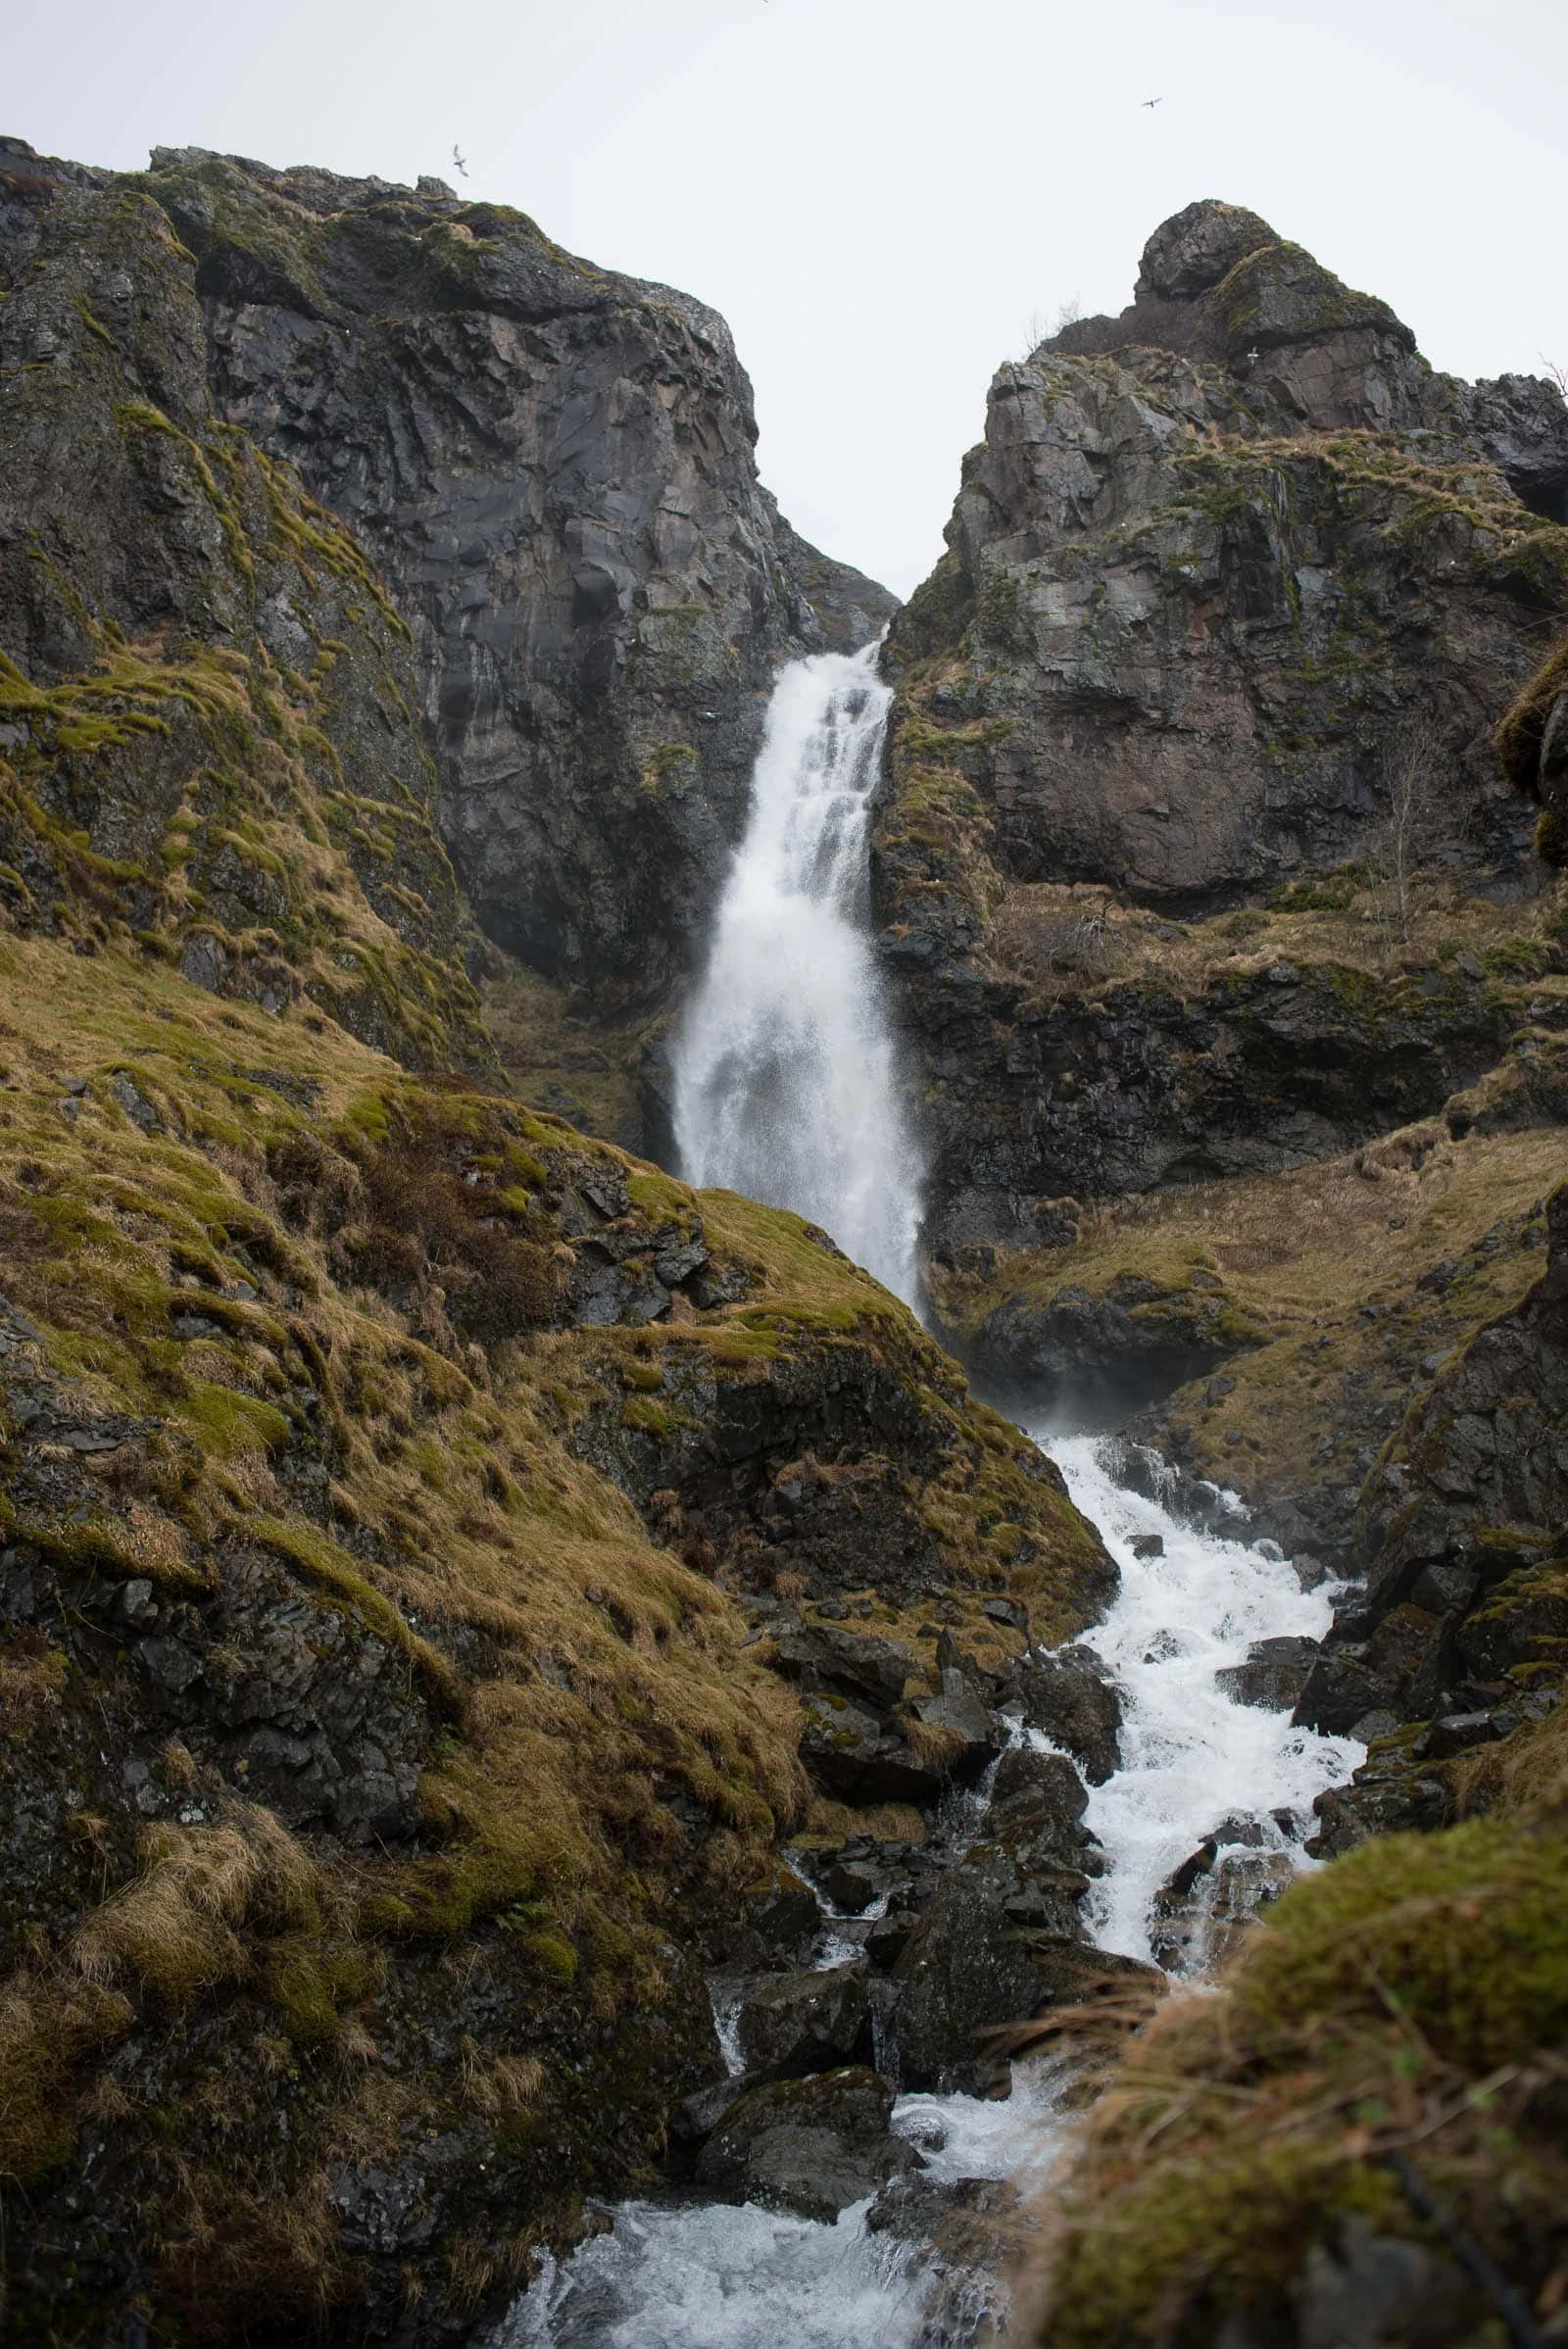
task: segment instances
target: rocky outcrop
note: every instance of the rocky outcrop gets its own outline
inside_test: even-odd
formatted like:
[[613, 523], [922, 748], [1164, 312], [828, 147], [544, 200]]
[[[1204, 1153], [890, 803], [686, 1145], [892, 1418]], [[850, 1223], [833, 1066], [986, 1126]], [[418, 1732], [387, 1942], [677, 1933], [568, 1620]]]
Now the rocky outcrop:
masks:
[[698, 2157], [697, 2182], [721, 2199], [782, 2208], [830, 2225], [847, 2205], [869, 2198], [890, 2180], [921, 2166], [914, 2146], [890, 2131], [894, 2092], [881, 2077], [861, 2068], [754, 2089], [731, 2106]]
[[166, 213], [195, 261], [213, 392], [223, 416], [291, 466], [369, 551], [414, 632], [418, 705], [431, 724], [440, 767], [443, 829], [477, 917], [490, 936], [540, 968], [618, 999], [661, 1000], [688, 969], [740, 823], [766, 693], [782, 660], [826, 643], [866, 642], [892, 613], [891, 597], [798, 539], [756, 479], [752, 392], [722, 318], [685, 294], [602, 270], [562, 251], [522, 213], [462, 200], [437, 180], [409, 187], [162, 148], [136, 182]]
[[[1305, 906], [1324, 891], [1397, 888], [1402, 940], [1415, 870], [1503, 898], [1540, 889], [1526, 810], [1495, 770], [1491, 732], [1568, 609], [1568, 542], [1544, 485], [1568, 466], [1568, 413], [1553, 385], [1466, 387], [1433, 373], [1387, 306], [1350, 291], [1251, 215], [1200, 204], [1164, 225], [1147, 247], [1136, 302], [1118, 320], [1081, 320], [995, 379], [985, 442], [967, 458], [946, 559], [892, 626], [886, 661], [897, 682], [889, 789], [876, 832], [877, 904], [933, 1153], [936, 1245], [1026, 1239], [1035, 1201], [1210, 1177], [1328, 1154], [1418, 1112], [1415, 1092], [1453, 1092], [1498, 1051], [1480, 1005], [1449, 1002], [1430, 1020], [1418, 987], [1363, 985], [1360, 955], [1276, 954], [1220, 980], [1223, 920], [1247, 924], [1261, 898]], [[1195, 920], [1211, 953], [1190, 952]]]
[[68, 939], [84, 954], [118, 932], [208, 991], [256, 1003], [272, 1015], [311, 1004], [410, 1064], [497, 1068], [461, 957], [474, 934], [435, 828], [436, 774], [416, 716], [407, 630], [358, 543], [250, 442], [219, 421], [209, 397], [195, 268], [159, 208], [133, 189], [38, 181], [42, 194], [0, 204], [0, 268], [11, 288], [0, 314], [0, 901], [23, 931]]
[[1568, 1509], [1568, 1190], [1559, 1189], [1548, 1203], [1546, 1269], [1522, 1304], [1483, 1328], [1409, 1412], [1365, 1487], [1359, 1528], [1365, 1575], [1304, 1686], [1295, 1717], [1315, 1726], [1351, 1729], [1376, 1743], [1353, 1785], [1319, 1797], [1321, 1850], [1347, 1851], [1369, 1833], [1443, 1825], [1462, 1806], [1452, 1764], [1526, 1733], [1559, 1704], [1568, 1626], [1568, 1566], [1562, 1556]]

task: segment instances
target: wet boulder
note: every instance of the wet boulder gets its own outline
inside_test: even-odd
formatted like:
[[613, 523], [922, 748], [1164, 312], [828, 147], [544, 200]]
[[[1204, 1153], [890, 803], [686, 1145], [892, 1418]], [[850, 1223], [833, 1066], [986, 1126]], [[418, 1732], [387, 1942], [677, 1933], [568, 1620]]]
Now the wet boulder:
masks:
[[951, 1666], [940, 1671], [938, 1692], [915, 1700], [911, 1710], [924, 1727], [939, 1734], [946, 1749], [945, 1769], [948, 1776], [963, 1781], [979, 1777], [1006, 1741], [1006, 1732], [989, 1710], [973, 1680], [960, 1669]]
[[1010, 2302], [1006, 2279], [1035, 2230], [1033, 2214], [1010, 2180], [971, 2178], [941, 2179], [915, 2174], [896, 2178], [879, 2193], [866, 2216], [867, 2230], [912, 2246], [912, 2255], [927, 2277], [920, 2335], [921, 2343], [965, 2342], [977, 2345], [1002, 2339]]
[[1446, 1620], [1406, 1601], [1391, 1610], [1375, 1627], [1366, 1640], [1326, 1646], [1312, 1666], [1292, 1717], [1295, 1722], [1329, 1735], [1350, 1735], [1366, 1715], [1382, 1711], [1403, 1720], [1430, 1714], [1441, 1692], [1450, 1631]]
[[763, 1978], [745, 1995], [737, 2022], [739, 2042], [748, 2069], [768, 2078], [801, 2077], [854, 2062], [870, 2052], [870, 2027], [864, 1960], [831, 1968]]
[[778, 1860], [768, 1874], [747, 1888], [742, 1898], [742, 1916], [727, 1938], [726, 1957], [732, 1971], [740, 1973], [760, 1969], [793, 1968], [807, 1964], [822, 1925], [822, 1909], [814, 1888], [795, 1870]]
[[1051, 1654], [1030, 1655], [1017, 1670], [1016, 1688], [1026, 1727], [1042, 1732], [1078, 1762], [1090, 1784], [1103, 1784], [1118, 1767], [1121, 1695], [1093, 1649], [1077, 1642]]
[[1191, 1973], [1217, 1963], [1260, 1910], [1281, 1894], [1296, 1872], [1290, 1853], [1270, 1844], [1261, 1822], [1245, 1817], [1226, 1819], [1167, 1879], [1152, 1901], [1152, 1951], [1160, 1966], [1171, 1972]]
[[669, 2115], [668, 2134], [676, 2153], [684, 2153], [688, 2160], [720, 2125], [731, 2109], [754, 2088], [764, 2084], [760, 2075], [750, 2071], [712, 2081], [683, 2098]]
[[703, 2147], [696, 2166], [697, 2184], [723, 2201], [754, 2202], [830, 2224], [844, 2208], [876, 2194], [891, 2178], [921, 2166], [916, 2148], [890, 2131], [895, 2091], [886, 2080], [866, 2069], [858, 2068], [769, 2084], [752, 2090], [731, 2107]]
[[1215, 1675], [1216, 1685], [1238, 1704], [1268, 1710], [1289, 1710], [1298, 1703], [1320, 1653], [1318, 1641], [1305, 1637], [1283, 1636], [1253, 1641], [1243, 1664], [1218, 1668]]
[[1075, 1825], [1082, 1820], [1088, 1804], [1088, 1792], [1074, 1765], [1063, 1754], [1044, 1752], [1026, 1744], [1009, 1748], [1000, 1759], [993, 1782], [986, 1826], [988, 1835], [1016, 1834], [1047, 1819]]
[[[911, 1930], [895, 1969], [901, 1991], [892, 2024], [900, 2078], [904, 2086], [973, 2092], [995, 2084], [997, 2067], [984, 2054], [979, 2034], [1032, 2014], [1051, 1989], [1054, 1969], [1040, 1948], [1086, 1940], [1072, 1884], [1052, 1871], [1035, 1874], [1010, 1853], [986, 1843], [971, 1852], [948, 1875], [926, 1912]], [[1076, 1878], [1077, 1892], [1086, 1888], [1087, 1879]]]
[[944, 1764], [913, 1751], [901, 1725], [830, 1688], [804, 1695], [801, 1760], [814, 1783], [832, 1797], [854, 1804], [906, 1802], [922, 1809], [939, 1798], [949, 1776]]
[[898, 1704], [909, 1680], [919, 1675], [920, 1668], [914, 1656], [898, 1642], [820, 1624], [806, 1624], [778, 1634], [775, 1642], [777, 1668], [787, 1676], [801, 1680], [808, 1689], [826, 1686], [883, 1710]]

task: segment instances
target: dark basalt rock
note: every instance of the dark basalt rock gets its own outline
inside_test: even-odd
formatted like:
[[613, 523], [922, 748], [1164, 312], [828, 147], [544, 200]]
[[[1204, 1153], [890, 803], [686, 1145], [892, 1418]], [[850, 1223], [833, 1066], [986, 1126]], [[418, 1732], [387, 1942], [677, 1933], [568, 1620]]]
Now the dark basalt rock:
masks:
[[1015, 1684], [1026, 1726], [1040, 1731], [1076, 1759], [1091, 1784], [1103, 1784], [1117, 1767], [1121, 1705], [1118, 1690], [1092, 1648], [1077, 1643], [1051, 1654], [1028, 1656], [1017, 1670]]
[[764, 1979], [747, 1994], [741, 2006], [738, 2030], [740, 2045], [750, 2071], [762, 2078], [802, 2077], [868, 2057], [871, 2050], [865, 1966], [860, 1960], [831, 1968]]
[[298, 468], [314, 494], [349, 521], [373, 553], [414, 629], [424, 706], [439, 739], [446, 835], [479, 919], [491, 936], [546, 970], [649, 1000], [684, 973], [741, 821], [766, 691], [781, 661], [826, 643], [867, 642], [896, 609], [886, 591], [811, 549], [784, 522], [755, 474], [752, 391], [721, 318], [685, 294], [599, 269], [563, 252], [525, 215], [449, 193], [162, 148], [141, 181], [196, 256], [214, 391], [225, 416]]
[[793, 1676], [798, 1675], [808, 1688], [823, 1685], [887, 1708], [901, 1701], [909, 1679], [918, 1675], [920, 1668], [915, 1658], [904, 1647], [889, 1639], [850, 1633], [814, 1623], [786, 1632], [775, 1642], [780, 1669]]
[[1017, 1833], [1037, 1821], [1061, 1820], [1073, 1825], [1082, 1820], [1088, 1803], [1088, 1793], [1073, 1765], [1060, 1754], [1043, 1753], [1026, 1745], [1009, 1748], [999, 1761], [992, 1786], [987, 1824], [988, 1834]]
[[830, 2224], [846, 2206], [875, 2194], [889, 2179], [920, 2165], [915, 2147], [890, 2132], [894, 2094], [890, 2083], [871, 2071], [852, 2069], [757, 2088], [731, 2107], [704, 2145], [696, 2166], [697, 2184], [723, 2200], [760, 2203]]
[[1376, 1832], [1442, 1826], [1455, 1813], [1444, 1763], [1537, 1721], [1560, 1699], [1561, 1657], [1568, 1635], [1568, 1571], [1561, 1556], [1568, 1504], [1568, 1186], [1546, 1202], [1546, 1271], [1522, 1303], [1482, 1328], [1416, 1401], [1365, 1485], [1357, 1526], [1366, 1580], [1340, 1618], [1349, 1637], [1327, 1645], [1304, 1689], [1297, 1717], [1319, 1719], [1380, 1740], [1350, 1786], [1318, 1797], [1321, 1833], [1310, 1848], [1332, 1856]]
[[1266, 1709], [1285, 1710], [1294, 1707], [1301, 1697], [1308, 1678], [1320, 1660], [1318, 1642], [1304, 1637], [1278, 1637], [1253, 1642], [1243, 1665], [1221, 1668], [1215, 1675], [1217, 1685], [1240, 1704]]
[[1062, 1952], [1089, 1948], [1075, 1904], [1089, 1879], [1053, 1863], [1055, 1848], [1048, 1836], [1045, 1850], [979, 1845], [953, 1869], [908, 1937], [895, 1969], [901, 1988], [892, 2028], [899, 2077], [904, 2087], [977, 2092], [996, 2086], [999, 2072], [980, 2045], [982, 2031], [1028, 2017], [1068, 1980], [1082, 1982], [1090, 1970]]
[[[1037, 1220], [1065, 1195], [1102, 1196], [1298, 1165], [1438, 1110], [1495, 1060], [1507, 1028], [1482, 988], [1439, 983], [1447, 1002], [1283, 958], [1222, 978], [1101, 964], [1096, 943], [1104, 895], [1178, 926], [1377, 856], [1401, 760], [1423, 740], [1422, 822], [1435, 862], [1494, 896], [1539, 890], [1530, 812], [1496, 771], [1492, 729], [1568, 617], [1568, 536], [1552, 514], [1568, 465], [1568, 411], [1554, 386], [1515, 379], [1472, 388], [1432, 372], [1388, 306], [1350, 290], [1252, 215], [1209, 202], [1189, 208], [1151, 239], [1135, 302], [1120, 319], [1080, 320], [995, 378], [984, 443], [967, 458], [943, 563], [894, 621], [885, 658], [899, 688], [875, 838], [875, 903], [935, 1153], [927, 1208], [936, 1251], [1044, 1245]], [[1047, 883], [1066, 937], [1059, 972], [1021, 968], [1003, 914]], [[1112, 1328], [1086, 1333], [1092, 1351], [1117, 1350]]]
[[1229, 1312], [1223, 1297], [1196, 1290], [1162, 1296], [1150, 1281], [1131, 1275], [1102, 1297], [1069, 1283], [1044, 1302], [1022, 1294], [1004, 1301], [981, 1324], [970, 1350], [977, 1370], [1003, 1388], [1026, 1393], [1033, 1410], [1049, 1410], [1065, 1399], [1098, 1425], [1202, 1374], [1263, 1337]]

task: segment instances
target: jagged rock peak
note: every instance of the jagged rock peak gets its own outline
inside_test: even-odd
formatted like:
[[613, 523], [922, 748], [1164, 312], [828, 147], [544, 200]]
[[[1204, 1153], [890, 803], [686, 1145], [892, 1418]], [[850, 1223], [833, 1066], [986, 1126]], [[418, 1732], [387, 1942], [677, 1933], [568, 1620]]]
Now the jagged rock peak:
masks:
[[[897, 606], [884, 589], [799, 539], [756, 475], [753, 390], [720, 316], [684, 292], [606, 270], [559, 246], [527, 215], [422, 178], [417, 187], [181, 148], [155, 148], [149, 171], [112, 181], [153, 198], [193, 262], [212, 398], [222, 421], [291, 466], [371, 554], [413, 633], [421, 701], [438, 755], [442, 829], [483, 930], [548, 974], [652, 1003], [681, 983], [741, 823], [769, 687], [782, 661], [828, 644], [847, 649], [878, 633]], [[21, 264], [71, 170], [18, 151], [19, 195], [0, 169], [0, 234]]]
[[1261, 218], [1250, 211], [1210, 198], [1197, 201], [1159, 225], [1145, 245], [1134, 300], [1188, 298], [1204, 292], [1220, 282], [1235, 265], [1261, 249], [1279, 246], [1284, 241]]
[[[1415, 336], [1384, 301], [1349, 288], [1302, 247], [1282, 237], [1256, 214], [1212, 198], [1189, 206], [1156, 227], [1144, 249], [1132, 304], [1115, 318], [1101, 316], [1070, 321], [1043, 349], [1071, 356], [1102, 355], [1142, 347], [1213, 363], [1246, 380], [1269, 353], [1304, 354], [1288, 367], [1294, 403], [1313, 425], [1334, 429], [1415, 419], [1421, 408], [1426, 367], [1416, 355]], [[1332, 366], [1309, 356], [1327, 343], [1335, 346]], [[1362, 416], [1370, 383], [1372, 415]]]

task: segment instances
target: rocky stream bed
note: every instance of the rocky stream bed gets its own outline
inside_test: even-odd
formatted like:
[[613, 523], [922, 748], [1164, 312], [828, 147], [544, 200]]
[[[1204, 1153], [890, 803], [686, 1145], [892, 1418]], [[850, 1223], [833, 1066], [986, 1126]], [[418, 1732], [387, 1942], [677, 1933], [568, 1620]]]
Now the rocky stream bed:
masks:
[[[1082, 1641], [984, 1674], [950, 1639], [930, 1718], [964, 1742], [919, 1841], [865, 1836], [788, 1850], [784, 1875], [711, 1985], [722, 2074], [675, 2116], [670, 2191], [603, 2211], [606, 2229], [566, 2262], [550, 2262], [495, 2336], [496, 2349], [542, 2342], [603, 2349], [761, 2349], [784, 2333], [810, 2349], [870, 2342], [878, 2349], [953, 2349], [993, 2339], [1007, 2304], [1006, 2275], [1039, 2219], [1033, 2199], [1069, 2135], [1078, 2065], [1042, 2047], [1009, 2064], [1006, 2027], [1138, 1984], [1153, 1994], [1197, 1981], [1312, 1855], [1314, 1804], [1363, 1759], [1357, 1735], [1323, 1736], [1291, 1710], [1332, 1626], [1333, 1587], [1288, 1560], [1210, 1486], [1180, 1515], [1153, 1456], [1083, 1436], [1051, 1444], [1078, 1505], [1100, 1526], [1122, 1576], [1107, 1617]], [[846, 1720], [845, 1744], [862, 1743], [914, 1666], [896, 1646], [760, 1607], [759, 1618], [820, 1718]]]

